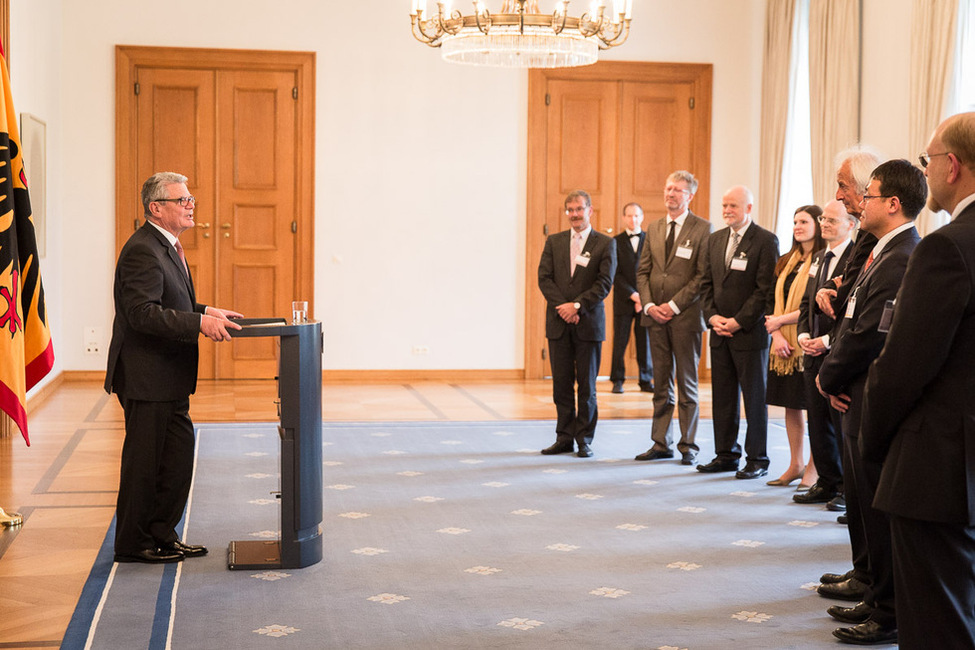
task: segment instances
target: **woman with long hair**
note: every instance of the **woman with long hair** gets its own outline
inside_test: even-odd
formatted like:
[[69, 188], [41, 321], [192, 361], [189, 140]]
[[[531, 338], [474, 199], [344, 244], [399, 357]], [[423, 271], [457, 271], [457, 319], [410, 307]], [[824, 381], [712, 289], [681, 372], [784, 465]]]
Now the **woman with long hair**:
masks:
[[804, 418], [805, 403], [802, 370], [802, 351], [797, 342], [797, 327], [799, 306], [805, 295], [807, 281], [816, 271], [810, 267], [814, 253], [825, 247], [818, 220], [823, 211], [817, 204], [798, 207], [794, 214], [793, 243], [791, 249], [778, 260], [776, 267], [775, 301], [773, 314], [766, 316], [766, 327], [771, 336], [766, 403], [785, 408], [785, 423], [791, 457], [789, 466], [779, 478], [768, 481], [768, 485], [787, 486], [800, 478], [800, 489], [808, 489], [818, 477], [812, 458], [806, 463], [804, 456], [805, 423]]

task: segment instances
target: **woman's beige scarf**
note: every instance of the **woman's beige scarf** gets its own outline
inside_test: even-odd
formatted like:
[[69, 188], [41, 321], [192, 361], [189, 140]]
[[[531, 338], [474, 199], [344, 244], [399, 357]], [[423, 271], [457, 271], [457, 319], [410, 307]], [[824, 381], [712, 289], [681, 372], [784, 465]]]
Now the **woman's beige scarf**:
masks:
[[[776, 279], [775, 294], [774, 315], [779, 316], [799, 309], [801, 301], [804, 297], [811, 263], [812, 254], [802, 263], [802, 251], [797, 249], [792, 255], [784, 268]], [[797, 342], [797, 324], [782, 325], [779, 331], [792, 348], [791, 356], [784, 358], [770, 353], [770, 369], [778, 375], [785, 376], [801, 370], [803, 356], [802, 351]], [[801, 266], [791, 286], [787, 297], [783, 297], [785, 280], [792, 271], [801, 261]]]

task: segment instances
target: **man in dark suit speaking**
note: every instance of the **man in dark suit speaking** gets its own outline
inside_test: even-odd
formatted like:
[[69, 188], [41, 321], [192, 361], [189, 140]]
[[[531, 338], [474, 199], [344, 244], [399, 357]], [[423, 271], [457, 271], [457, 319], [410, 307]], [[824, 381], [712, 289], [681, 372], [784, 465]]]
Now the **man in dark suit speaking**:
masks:
[[975, 648], [975, 402], [975, 111], [951, 116], [938, 127], [920, 158], [930, 188], [929, 209], [950, 211], [952, 222], [922, 239], [910, 259], [895, 306], [893, 322], [882, 353], [870, 369], [867, 380], [860, 444], [865, 460], [883, 464], [873, 505], [890, 516], [896, 608], [900, 648]]
[[197, 303], [192, 280], [178, 236], [194, 224], [195, 198], [188, 193], [185, 176], [169, 172], [156, 173], [144, 183], [141, 195], [146, 223], [129, 238], [118, 257], [114, 288], [115, 315], [105, 386], [106, 391], [116, 394], [124, 410], [126, 432], [122, 450], [115, 542], [115, 562], [172, 562], [206, 554], [206, 547], [182, 543], [175, 530], [188, 498], [193, 469], [194, 429], [188, 413], [190, 396], [196, 389], [198, 358], [198, 337], [200, 333], [217, 342], [231, 339], [227, 330], [241, 328], [230, 320], [242, 314]]
[[[546, 240], [538, 269], [538, 285], [546, 300], [546, 336], [548, 340], [553, 380], [553, 398], [557, 409], [556, 442], [540, 452], [547, 455], [573, 452], [573, 442], [578, 443], [578, 457], [592, 457], [591, 446], [598, 417], [595, 385], [601, 357], [601, 345], [605, 338], [605, 311], [603, 303], [612, 285], [617, 263], [616, 241], [591, 227], [592, 206], [589, 195], [580, 189], [569, 193], [564, 203], [571, 229], [550, 236]], [[574, 388], [578, 384], [578, 409]]]
[[[769, 459], [767, 455], [767, 408], [765, 398], [768, 367], [769, 335], [764, 325], [765, 316], [773, 310], [774, 268], [779, 255], [777, 237], [752, 221], [753, 195], [747, 187], [737, 186], [728, 190], [722, 197], [722, 218], [728, 226], [711, 234], [708, 241], [707, 263], [702, 283], [702, 297], [704, 316], [711, 329], [713, 424], [716, 456], [710, 463], [697, 465], [697, 470], [706, 473], [737, 471], [736, 478], [753, 479], [767, 474]], [[740, 398], [743, 398], [747, 423], [745, 442], [746, 465], [738, 471], [742, 449], [738, 442]]]

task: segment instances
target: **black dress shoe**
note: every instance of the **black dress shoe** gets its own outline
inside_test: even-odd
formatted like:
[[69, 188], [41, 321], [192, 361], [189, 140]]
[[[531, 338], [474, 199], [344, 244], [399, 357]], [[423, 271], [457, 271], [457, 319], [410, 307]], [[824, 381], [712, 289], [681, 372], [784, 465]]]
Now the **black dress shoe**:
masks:
[[838, 605], [831, 606], [826, 610], [829, 615], [835, 619], [848, 624], [857, 624], [866, 622], [874, 611], [874, 607], [872, 607], [866, 603], [861, 601], [852, 607], [845, 607]]
[[614, 381], [613, 383], [611, 392], [615, 394], [621, 394], [624, 392], [623, 387], [623, 381]]
[[641, 383], [640, 388], [641, 392], [653, 393], [655, 389], [653, 383]]
[[113, 560], [118, 563], [128, 563], [132, 562], [156, 564], [161, 563], [169, 563], [182, 561], [185, 556], [181, 553], [177, 551], [171, 551], [167, 549], [144, 549], [133, 554], [115, 555]]
[[648, 461], [660, 459], [669, 459], [674, 457], [674, 452], [669, 449], [665, 450], [651, 449], [646, 452], [640, 454], [635, 457], [635, 460], [642, 461]]
[[833, 631], [833, 636], [846, 643], [865, 645], [887, 644], [896, 643], [898, 638], [897, 629], [884, 626], [872, 620], [848, 628], [839, 628]]
[[837, 518], [837, 522], [840, 524], [844, 525], [848, 525], [848, 518], [846, 514], [842, 514], [844, 515], [839, 515]]
[[553, 455], [573, 452], [573, 443], [571, 442], [557, 442], [552, 445], [551, 446], [541, 450], [541, 454], [546, 455]]
[[821, 584], [817, 589], [817, 593], [825, 597], [855, 602], [862, 601], [866, 591], [866, 585], [854, 576], [841, 582], [829, 584]]
[[199, 545], [192, 545], [186, 544], [179, 540], [177, 540], [170, 545], [160, 547], [160, 550], [164, 552], [175, 553], [177, 552], [188, 558], [191, 557], [199, 557], [207, 555], [208, 550], [205, 546]]
[[744, 468], [736, 472], [735, 479], [755, 479], [767, 475], [768, 471], [766, 467], [755, 466], [747, 462]]
[[697, 453], [693, 451], [685, 451], [687, 452], [682, 452], [681, 465], [685, 465], [690, 466], [695, 462], [697, 457]]
[[698, 465], [696, 469], [701, 472], [706, 473], [712, 473], [738, 471], [738, 460], [724, 460], [716, 458], [707, 464]]
[[844, 495], [838, 494], [826, 504], [827, 510], [835, 512], [846, 512], [846, 504]]
[[793, 495], [794, 502], [801, 504], [808, 504], [827, 503], [838, 494], [835, 490], [828, 489], [823, 487], [817, 481], [808, 491]]
[[581, 458], [585, 458], [592, 457], [593, 453], [589, 445], [585, 443], [581, 443], [577, 452], [577, 456]]
[[823, 574], [820, 579], [820, 583], [825, 584], [832, 584], [842, 582], [853, 577], [854, 577], [854, 569], [852, 569], [843, 574], [828, 573]]

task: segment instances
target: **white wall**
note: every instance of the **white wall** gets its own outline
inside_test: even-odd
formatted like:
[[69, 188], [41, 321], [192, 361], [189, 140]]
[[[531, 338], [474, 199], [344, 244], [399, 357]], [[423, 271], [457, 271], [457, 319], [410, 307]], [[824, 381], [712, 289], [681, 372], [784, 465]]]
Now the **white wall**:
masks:
[[[61, 18], [62, 0], [19, 0], [13, 2], [11, 8], [11, 39], [4, 46], [9, 55], [12, 92], [16, 111], [20, 113], [29, 113], [46, 122], [47, 128], [47, 207], [46, 252], [40, 261], [51, 333], [54, 341], [55, 363], [52, 373], [33, 390], [39, 390], [64, 368], [67, 355], [62, 343], [66, 317], [61, 299], [64, 294], [64, 275], [69, 264], [65, 262], [65, 248], [60, 226], [64, 222], [63, 149], [63, 121], [61, 111], [61, 68], [62, 46]], [[77, 205], [84, 206], [86, 202], [79, 198]], [[95, 204], [87, 203], [89, 208]]]
[[[317, 52], [316, 269], [315, 314], [326, 325], [326, 369], [522, 368], [525, 276], [524, 248], [527, 130], [527, 74], [523, 71], [474, 68], [443, 63], [438, 52], [415, 42], [409, 32], [408, 0], [297, 0], [278, 6], [239, 0], [172, 0], [150, 12], [144, 3], [121, 0], [56, 1], [14, 0], [14, 46], [34, 38], [59, 43], [60, 60], [39, 62], [38, 81], [13, 80], [17, 99], [43, 87], [45, 95], [59, 93], [59, 106], [31, 111], [48, 117], [50, 133], [56, 133], [60, 179], [52, 184], [61, 254], [43, 268], [55, 322], [56, 350], [65, 370], [103, 370], [105, 355], [84, 355], [81, 330], [90, 325], [110, 333], [112, 314], [111, 287], [114, 262], [114, 48], [115, 44], [303, 50]], [[757, 190], [761, 56], [765, 0], [689, 0], [680, 4], [637, 1], [630, 42], [602, 55], [617, 60], [709, 62], [714, 64], [711, 206], [696, 206], [717, 216], [722, 191], [741, 182]], [[355, 31], [354, 12], [368, 16], [368, 33]], [[14, 51], [14, 68], [27, 65], [25, 48]], [[412, 356], [412, 345], [429, 346], [428, 356]]]

